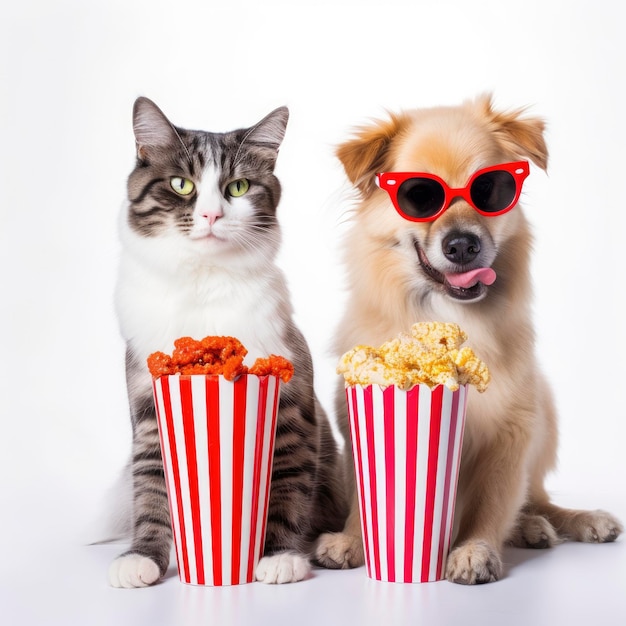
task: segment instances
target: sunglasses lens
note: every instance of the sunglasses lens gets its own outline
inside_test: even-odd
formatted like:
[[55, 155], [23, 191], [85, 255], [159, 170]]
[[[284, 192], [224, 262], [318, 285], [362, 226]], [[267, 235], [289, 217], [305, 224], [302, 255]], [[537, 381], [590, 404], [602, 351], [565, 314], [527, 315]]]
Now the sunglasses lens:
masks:
[[516, 197], [517, 189], [516, 181], [512, 174], [508, 172], [500, 170], [483, 173], [475, 179], [472, 184], [470, 189], [470, 193], [472, 200], [476, 207], [482, 211], [489, 213], [502, 211], [510, 207]]
[[406, 216], [410, 218], [423, 219], [431, 218], [439, 212], [444, 204], [445, 198], [445, 192], [440, 183], [434, 180], [426, 178], [415, 177], [409, 179], [402, 183], [398, 189], [397, 196], [398, 204]]

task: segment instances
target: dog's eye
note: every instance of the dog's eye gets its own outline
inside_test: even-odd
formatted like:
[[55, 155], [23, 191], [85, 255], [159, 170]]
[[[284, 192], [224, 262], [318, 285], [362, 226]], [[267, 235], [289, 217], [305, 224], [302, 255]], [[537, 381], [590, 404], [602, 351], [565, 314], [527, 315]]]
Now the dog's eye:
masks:
[[398, 201], [403, 211], [408, 215], [418, 218], [425, 218], [430, 217], [438, 213], [444, 204], [445, 198], [445, 192], [441, 185], [436, 181], [426, 178], [415, 177], [407, 180], [398, 188]]
[[489, 199], [494, 187], [493, 181], [484, 176], [477, 179], [472, 186], [472, 198], [475, 203], [480, 206], [484, 206], [488, 204]]
[[495, 171], [482, 174], [472, 183], [470, 192], [473, 203], [481, 210], [487, 212], [497, 212], [512, 203], [515, 197], [516, 191], [516, 183], [514, 178], [510, 173], [503, 171]]

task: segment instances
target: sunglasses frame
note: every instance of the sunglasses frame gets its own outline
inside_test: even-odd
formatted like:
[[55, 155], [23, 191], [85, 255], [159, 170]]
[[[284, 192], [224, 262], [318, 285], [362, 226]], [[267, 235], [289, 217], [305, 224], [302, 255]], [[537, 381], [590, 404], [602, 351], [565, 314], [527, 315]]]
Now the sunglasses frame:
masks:
[[[450, 188], [442, 178], [434, 174], [417, 172], [383, 172], [375, 174], [378, 187], [387, 191], [397, 212], [405, 219], [417, 222], [425, 222], [434, 221], [445, 212], [456, 198], [462, 198], [480, 214], [489, 217], [501, 215], [511, 210], [517, 203], [521, 194], [523, 183], [530, 173], [529, 161], [517, 161], [492, 166], [478, 170], [470, 177], [464, 188]], [[444, 191], [444, 201], [441, 208], [434, 215], [424, 218], [409, 215], [403, 211], [398, 202], [398, 190], [403, 183], [412, 178], [424, 178], [433, 180], [440, 184]], [[474, 204], [471, 197], [471, 186], [478, 177], [493, 171], [505, 171], [513, 176], [516, 186], [515, 196], [509, 205], [501, 210], [493, 212], [483, 211]]]

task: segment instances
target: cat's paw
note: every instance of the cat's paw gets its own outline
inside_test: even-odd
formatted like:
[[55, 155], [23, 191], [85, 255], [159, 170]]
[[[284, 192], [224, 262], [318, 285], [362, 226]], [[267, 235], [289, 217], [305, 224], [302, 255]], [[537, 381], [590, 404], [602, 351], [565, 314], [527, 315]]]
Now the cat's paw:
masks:
[[540, 549], [552, 547], [561, 542], [552, 524], [544, 516], [521, 513], [518, 518], [517, 523], [508, 540], [509, 544], [516, 547]]
[[109, 581], [111, 586], [118, 588], [132, 588], [145, 587], [153, 584], [158, 581], [160, 577], [160, 573], [158, 565], [151, 559], [147, 557], [135, 554], [120, 556], [112, 562], [109, 571]]
[[567, 523], [566, 535], [577, 541], [593, 543], [606, 543], [615, 541], [619, 535], [623, 532], [623, 526], [614, 516], [607, 512], [600, 510], [593, 511], [578, 511], [571, 515]]
[[263, 557], [259, 562], [256, 569], [256, 580], [268, 584], [279, 584], [295, 582], [303, 580], [311, 572], [311, 567], [309, 561], [303, 556], [295, 553], [287, 552], [283, 552], [278, 554]]
[[315, 549], [315, 561], [324, 567], [331, 569], [345, 569], [358, 567], [364, 564], [364, 554], [363, 543], [361, 537], [349, 535], [342, 533], [323, 533], [318, 539]]
[[452, 582], [471, 585], [493, 582], [501, 578], [502, 574], [502, 563], [498, 552], [485, 541], [469, 541], [451, 551], [447, 560], [446, 571], [446, 578]]

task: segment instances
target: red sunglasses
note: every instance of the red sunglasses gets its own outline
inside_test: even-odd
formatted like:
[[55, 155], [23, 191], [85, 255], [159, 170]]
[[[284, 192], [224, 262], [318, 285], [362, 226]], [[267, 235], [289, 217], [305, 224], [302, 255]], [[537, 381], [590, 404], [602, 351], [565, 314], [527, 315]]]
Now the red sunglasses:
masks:
[[395, 207], [401, 216], [408, 220], [420, 222], [436, 220], [448, 208], [454, 199], [460, 197], [467, 201], [476, 211], [485, 216], [496, 216], [507, 212], [515, 206], [521, 193], [523, 182], [529, 174], [529, 164], [526, 160], [497, 165], [479, 170], [472, 175], [465, 187], [452, 190], [439, 176], [426, 173], [404, 172], [385, 172], [376, 174], [378, 186], [388, 192]]

